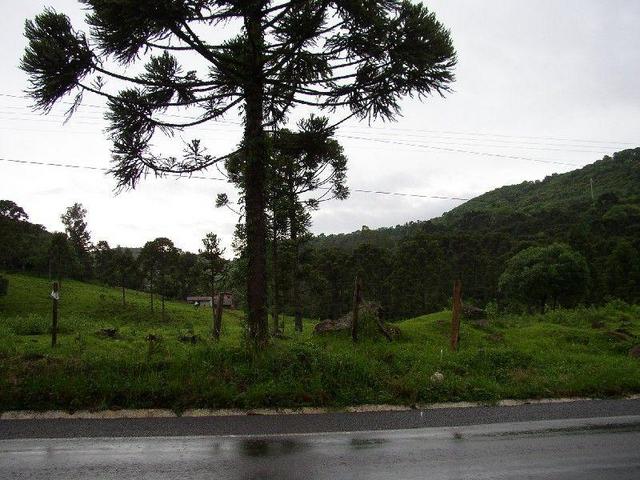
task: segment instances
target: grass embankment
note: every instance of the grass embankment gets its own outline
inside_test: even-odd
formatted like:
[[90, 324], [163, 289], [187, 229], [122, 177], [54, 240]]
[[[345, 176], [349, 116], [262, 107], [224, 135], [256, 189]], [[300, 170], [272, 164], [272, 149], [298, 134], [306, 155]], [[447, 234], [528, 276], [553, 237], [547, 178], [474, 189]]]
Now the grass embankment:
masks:
[[[369, 403], [411, 404], [418, 402], [467, 401], [493, 401], [506, 398], [585, 396], [614, 396], [640, 392], [640, 360], [629, 357], [628, 350], [640, 341], [640, 307], [614, 303], [599, 309], [560, 310], [537, 316], [510, 316], [491, 320], [488, 326], [477, 326], [464, 321], [461, 332], [461, 350], [455, 354], [448, 351], [449, 312], [442, 312], [399, 322], [403, 337], [395, 342], [364, 340], [354, 346], [346, 335], [312, 336], [312, 321], [306, 320], [304, 334], [295, 336], [289, 319], [286, 333], [292, 338], [275, 340], [266, 353], [248, 354], [242, 342], [242, 324], [237, 311], [224, 314], [222, 339], [218, 342], [209, 339], [211, 311], [175, 302], [167, 302], [167, 320], [161, 320], [156, 301], [156, 314], [150, 314], [148, 295], [128, 290], [126, 307], [120, 304], [120, 290], [69, 281], [63, 283], [61, 304], [59, 346], [52, 350], [48, 332], [50, 320], [49, 282], [43, 279], [10, 274], [9, 295], [0, 299], [0, 410], [33, 409], [86, 409], [165, 407], [180, 410], [193, 407], [252, 407], [341, 406]], [[179, 337], [192, 332], [200, 339], [194, 344], [179, 341]], [[117, 328], [115, 339], [99, 333], [102, 328]], [[445, 376], [441, 383], [433, 383], [429, 377], [438, 370]], [[149, 333], [161, 340], [148, 342]]]

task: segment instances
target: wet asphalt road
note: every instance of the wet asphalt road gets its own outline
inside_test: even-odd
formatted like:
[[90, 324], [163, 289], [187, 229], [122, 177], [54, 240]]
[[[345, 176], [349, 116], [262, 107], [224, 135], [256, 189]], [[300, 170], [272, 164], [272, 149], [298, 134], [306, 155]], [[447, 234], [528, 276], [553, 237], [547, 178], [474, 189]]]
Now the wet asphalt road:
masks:
[[32, 439], [0, 440], [0, 478], [5, 479], [62, 479], [66, 480], [85, 479], [302, 479], [306, 480], [352, 478], [375, 479], [545, 479], [582, 480], [601, 479], [636, 480], [640, 478], [640, 415], [591, 419], [556, 420], [387, 431], [245, 436], [160, 437]]
[[338, 479], [342, 478], [445, 479], [640, 479], [640, 399], [588, 401], [496, 407], [451, 408], [369, 413], [337, 413], [310, 415], [242, 416], [225, 417], [81, 420], [0, 420], [0, 479], [185, 479]]
[[26, 438], [123, 437], [241, 435], [295, 434], [304, 433], [384, 430], [486, 424], [546, 420], [640, 415], [640, 399], [627, 400], [612, 400], [578, 401], [562, 403], [530, 404], [508, 407], [487, 406], [479, 407], [355, 413], [332, 413], [301, 415], [242, 415], [236, 416], [115, 419], [0, 420], [0, 439]]

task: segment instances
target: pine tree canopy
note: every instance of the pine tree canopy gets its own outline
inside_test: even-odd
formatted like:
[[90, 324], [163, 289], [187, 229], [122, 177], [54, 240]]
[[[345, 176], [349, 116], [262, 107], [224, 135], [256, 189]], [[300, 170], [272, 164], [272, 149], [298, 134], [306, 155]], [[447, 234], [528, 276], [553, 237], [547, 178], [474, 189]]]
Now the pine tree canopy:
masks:
[[[68, 17], [49, 8], [26, 23], [25, 34], [29, 42], [20, 66], [30, 75], [30, 93], [37, 108], [46, 112], [65, 95], [76, 95], [70, 114], [80, 105], [83, 93], [90, 92], [108, 98], [109, 131], [113, 144], [113, 171], [120, 187], [133, 187], [147, 173], [188, 173], [208, 167], [231, 154], [211, 155], [199, 139], [187, 141], [181, 158], [161, 156], [151, 150], [151, 140], [157, 129], [167, 134], [220, 118], [235, 108], [245, 112], [251, 84], [259, 80], [264, 129], [282, 124], [296, 105], [331, 111], [342, 109], [351, 117], [392, 119], [399, 113], [399, 100], [406, 95], [444, 94], [449, 91], [457, 58], [448, 31], [424, 5], [392, 0], [292, 0], [288, 1], [248, 0], [80, 0], [87, 8], [88, 33], [74, 29]], [[184, 121], [169, 120], [177, 109], [191, 107], [194, 116]], [[223, 31], [235, 32], [217, 44], [208, 39]], [[194, 56], [202, 67], [198, 71], [185, 68], [182, 64], [192, 65]]]
[[[266, 216], [268, 189], [269, 140], [297, 106], [346, 115], [337, 123], [322, 126], [328, 132], [349, 117], [392, 119], [399, 113], [402, 96], [444, 95], [450, 89], [456, 57], [449, 33], [424, 5], [392, 0], [80, 0], [87, 8], [88, 33], [74, 29], [66, 16], [49, 8], [25, 25], [28, 44], [20, 66], [28, 73], [35, 106], [46, 112], [65, 95], [76, 94], [69, 115], [78, 108], [86, 91], [106, 97], [113, 158], [112, 172], [119, 188], [132, 188], [149, 172], [186, 174], [206, 168], [239, 154], [244, 191], [247, 268], [247, 294], [249, 337], [262, 346], [266, 344], [267, 331], [266, 290]], [[211, 154], [200, 139], [185, 140], [181, 158], [154, 153], [150, 144], [158, 130], [166, 135], [221, 118], [235, 109], [242, 113], [245, 130], [242, 142], [236, 151]], [[188, 108], [194, 117], [175, 115]], [[310, 159], [317, 155], [312, 153], [296, 157]], [[197, 65], [199, 69], [189, 69], [185, 65]]]

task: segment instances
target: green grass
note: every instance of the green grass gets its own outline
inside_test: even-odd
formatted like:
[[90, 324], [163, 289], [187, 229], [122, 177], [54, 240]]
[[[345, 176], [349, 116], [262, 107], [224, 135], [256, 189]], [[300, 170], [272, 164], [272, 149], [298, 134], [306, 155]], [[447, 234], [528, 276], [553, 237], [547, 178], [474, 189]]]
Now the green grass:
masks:
[[[640, 307], [615, 303], [596, 309], [557, 310], [543, 315], [499, 317], [483, 327], [463, 322], [460, 352], [448, 351], [449, 312], [441, 312], [400, 322], [401, 338], [393, 343], [370, 339], [353, 345], [345, 333], [319, 337], [311, 335], [313, 320], [305, 320], [304, 334], [294, 335], [291, 319], [287, 319], [286, 330], [289, 339], [275, 340], [266, 352], [252, 353], [243, 345], [241, 312], [224, 312], [222, 339], [217, 343], [210, 338], [211, 311], [172, 301], [166, 304], [167, 317], [163, 322], [156, 306], [155, 315], [150, 312], [148, 295], [128, 290], [126, 307], [120, 304], [120, 290], [65, 280], [61, 291], [59, 347], [50, 347], [50, 283], [44, 279], [10, 274], [9, 295], [0, 299], [0, 410], [31, 409], [88, 409], [166, 407], [178, 411], [194, 407], [252, 407], [341, 406], [370, 403], [406, 404], [463, 400], [491, 402], [506, 398], [528, 398], [574, 396], [617, 396], [640, 392], [640, 360], [629, 357], [628, 350], [640, 341]], [[200, 338], [195, 344], [178, 341], [180, 336], [191, 331]], [[438, 370], [444, 374], [443, 383], [433, 383], [429, 377]], [[115, 339], [101, 334], [103, 328], [117, 328]], [[158, 342], [147, 341], [149, 333], [161, 338]]]

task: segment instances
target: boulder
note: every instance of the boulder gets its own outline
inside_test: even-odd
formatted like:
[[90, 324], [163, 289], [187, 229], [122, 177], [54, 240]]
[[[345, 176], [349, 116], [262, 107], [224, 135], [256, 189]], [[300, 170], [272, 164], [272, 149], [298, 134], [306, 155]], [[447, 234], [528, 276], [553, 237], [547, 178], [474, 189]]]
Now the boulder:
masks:
[[636, 358], [640, 359], [640, 344], [633, 346], [629, 351], [629, 356], [632, 358]]
[[[401, 332], [397, 326], [388, 324], [384, 322], [380, 319], [380, 305], [374, 302], [363, 302], [360, 307], [359, 316], [359, 331], [372, 336], [373, 332], [384, 335], [389, 341], [399, 337]], [[343, 331], [350, 331], [352, 327], [352, 312], [336, 320], [329, 319], [319, 322], [314, 328], [314, 334], [323, 334], [328, 332]]]
[[467, 304], [463, 304], [462, 309], [462, 315], [464, 319], [475, 321], [481, 320], [485, 320], [487, 316], [485, 310], [475, 306]]

